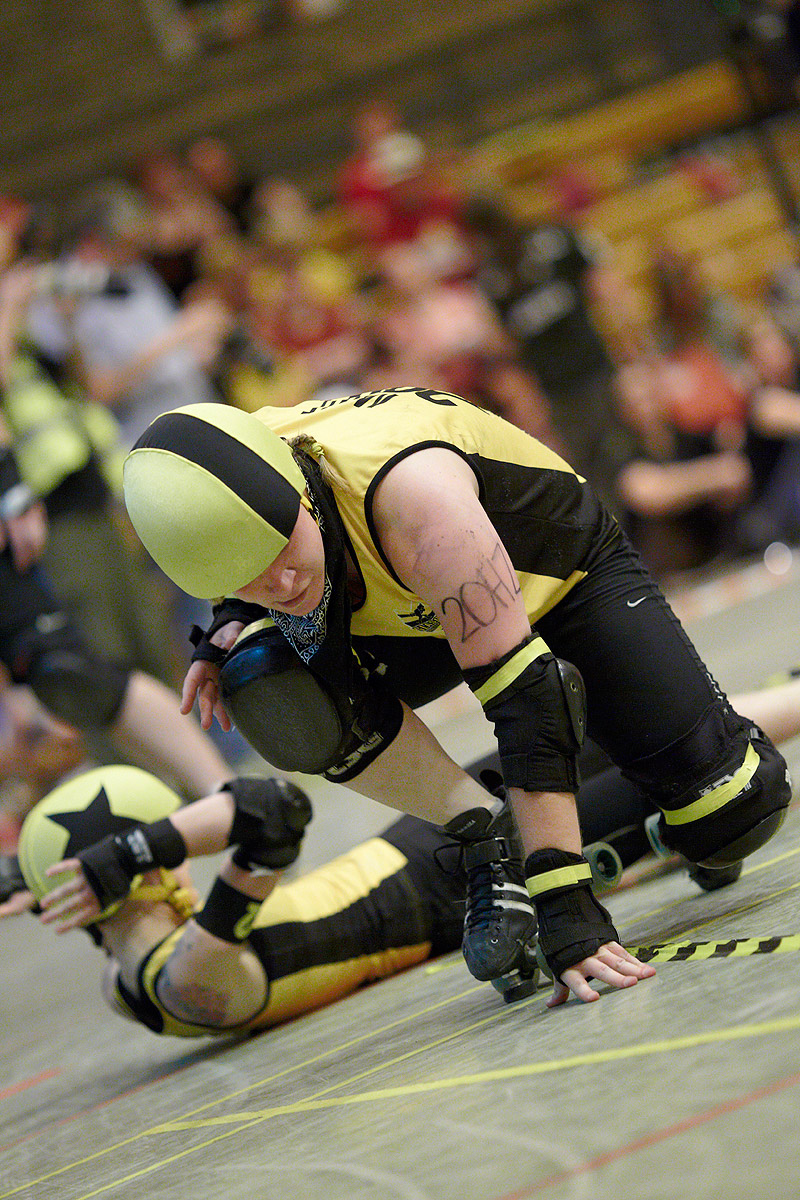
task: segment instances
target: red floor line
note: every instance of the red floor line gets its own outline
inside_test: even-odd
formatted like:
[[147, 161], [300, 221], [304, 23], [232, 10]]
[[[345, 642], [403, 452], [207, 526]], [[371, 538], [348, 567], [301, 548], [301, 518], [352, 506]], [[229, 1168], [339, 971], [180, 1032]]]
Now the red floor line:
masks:
[[0, 1101], [61, 1074], [60, 1069], [50, 1069], [28, 1079], [19, 1082], [6, 1088], [0, 1090]]
[[601, 1168], [637, 1152], [681, 1134], [779, 1092], [800, 1084], [800, 1071], [774, 1083], [695, 1115], [676, 1124], [654, 1132], [577, 1166], [550, 1176], [529, 1187], [503, 1195], [497, 1200], [524, 1200], [579, 1175]]
[[[144, 1082], [133, 1086], [93, 1105], [65, 1116], [51, 1120], [44, 1125], [10, 1142], [0, 1145], [0, 1153], [6, 1152], [34, 1139], [39, 1138], [45, 1133], [72, 1123], [86, 1116], [90, 1116], [108, 1106], [133, 1095], [170, 1077], [190, 1068], [194, 1063], [190, 1062], [166, 1069], [155, 1077]], [[59, 1075], [59, 1070], [44, 1074], [29, 1082], [34, 1083], [41, 1082], [54, 1075]], [[0, 1094], [0, 1099], [16, 1090], [20, 1090], [27, 1085], [21, 1084]]]

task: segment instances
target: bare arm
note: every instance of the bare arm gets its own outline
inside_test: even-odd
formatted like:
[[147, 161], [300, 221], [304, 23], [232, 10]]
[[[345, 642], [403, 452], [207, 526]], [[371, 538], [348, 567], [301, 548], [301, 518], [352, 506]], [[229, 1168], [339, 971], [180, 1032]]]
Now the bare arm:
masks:
[[131, 389], [144, 378], [163, 357], [179, 347], [195, 351], [199, 362], [208, 356], [207, 345], [220, 341], [229, 324], [229, 318], [220, 305], [209, 301], [197, 301], [182, 311], [165, 330], [134, 354], [123, 364], [109, 368], [79, 364], [84, 385], [90, 400], [112, 407], [120, 403]]
[[[436, 448], [409, 456], [390, 471], [376, 492], [374, 515], [383, 547], [400, 578], [434, 608], [460, 667], [468, 668], [487, 665], [509, 652], [531, 633], [515, 570], [477, 495], [477, 482], [469, 466], [451, 451]], [[525, 793], [512, 791], [512, 799], [526, 854], [547, 845], [580, 853], [581, 843], [574, 797], [566, 793]]]
[[656, 518], [687, 512], [698, 504], [707, 501], [715, 501], [724, 504], [743, 499], [747, 494], [750, 483], [750, 468], [744, 456], [735, 452], [721, 452], [686, 461], [652, 462], [645, 459], [634, 460], [622, 469], [617, 477], [616, 486], [620, 498], [632, 512], [645, 517]]

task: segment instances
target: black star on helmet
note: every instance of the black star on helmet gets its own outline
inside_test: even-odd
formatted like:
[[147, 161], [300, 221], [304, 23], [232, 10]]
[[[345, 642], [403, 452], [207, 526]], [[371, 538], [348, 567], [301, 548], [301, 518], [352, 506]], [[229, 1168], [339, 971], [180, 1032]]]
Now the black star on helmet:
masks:
[[48, 814], [49, 819], [63, 827], [69, 833], [69, 839], [63, 851], [63, 858], [71, 858], [79, 851], [93, 844], [108, 835], [122, 832], [137, 822], [132, 818], [119, 815], [112, 812], [105, 788], [101, 788], [91, 803], [84, 809], [68, 812]]

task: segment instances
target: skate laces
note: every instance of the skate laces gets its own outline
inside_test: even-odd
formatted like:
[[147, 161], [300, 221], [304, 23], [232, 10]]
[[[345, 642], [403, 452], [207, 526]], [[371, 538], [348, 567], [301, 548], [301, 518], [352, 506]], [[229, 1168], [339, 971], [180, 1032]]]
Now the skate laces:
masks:
[[469, 883], [467, 907], [465, 922], [466, 928], [470, 930], [491, 924], [502, 916], [502, 909], [496, 902], [494, 887], [496, 882], [502, 884], [504, 875], [503, 866], [495, 861], [474, 866], [469, 871]]

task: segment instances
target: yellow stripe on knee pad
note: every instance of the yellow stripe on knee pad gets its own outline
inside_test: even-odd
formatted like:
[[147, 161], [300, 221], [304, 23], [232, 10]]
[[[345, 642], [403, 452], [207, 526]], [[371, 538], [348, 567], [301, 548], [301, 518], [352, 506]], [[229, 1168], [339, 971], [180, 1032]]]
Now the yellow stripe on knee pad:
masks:
[[591, 869], [588, 863], [560, 867], [525, 879], [529, 895], [533, 900], [537, 896], [563, 887], [576, 885], [592, 881]]
[[484, 707], [514, 681], [525, 669], [532, 662], [543, 654], [549, 653], [549, 649], [542, 637], [537, 637], [526, 644], [479, 687], [475, 691], [475, 695]]
[[759, 755], [751, 743], [747, 749], [742, 766], [724, 783], [712, 789], [691, 803], [681, 808], [673, 810], [663, 810], [665, 822], [670, 825], [681, 825], [699, 820], [717, 811], [742, 792], [756, 771], [760, 762]]

